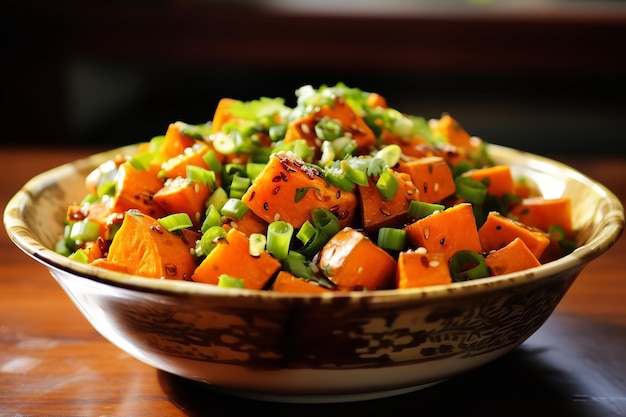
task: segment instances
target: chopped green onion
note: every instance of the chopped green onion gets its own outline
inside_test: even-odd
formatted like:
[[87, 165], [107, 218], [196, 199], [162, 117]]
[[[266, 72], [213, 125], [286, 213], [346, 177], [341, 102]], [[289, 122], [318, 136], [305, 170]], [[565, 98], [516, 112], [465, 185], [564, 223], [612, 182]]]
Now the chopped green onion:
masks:
[[421, 218], [425, 217], [438, 211], [443, 211], [445, 208], [445, 206], [440, 204], [424, 202], [422, 201], [412, 200], [409, 204], [408, 215], [412, 217]]
[[315, 227], [307, 220], [301, 227], [298, 231], [296, 235], [297, 238], [301, 241], [303, 245], [305, 245], [312, 239], [316, 232], [315, 231]]
[[381, 194], [385, 199], [389, 200], [393, 199], [398, 189], [399, 185], [397, 180], [393, 174], [390, 170], [384, 170], [381, 174], [376, 184], [377, 188]]
[[82, 249], [78, 249], [77, 251], [69, 255], [68, 258], [85, 264], [89, 264], [89, 257], [86, 252]]
[[229, 155], [235, 153], [237, 149], [236, 139], [235, 139], [234, 135], [228, 134], [221, 132], [217, 132], [212, 136], [213, 140], [213, 145], [216, 150], [220, 153], [224, 155]]
[[235, 174], [232, 179], [230, 187], [229, 197], [239, 199], [243, 196], [251, 184], [251, 180], [247, 177], [243, 177], [237, 174]]
[[218, 159], [215, 153], [212, 149], [210, 149], [204, 154], [202, 158], [209, 168], [211, 170], [217, 173], [220, 173], [222, 169], [222, 165], [220, 161]]
[[470, 170], [474, 168], [474, 167], [469, 161], [465, 160], [463, 160], [458, 163], [452, 167], [452, 173], [454, 178], [455, 178]]
[[267, 163], [247, 163], [246, 166], [246, 173], [248, 177], [251, 181], [254, 181], [263, 170], [265, 168], [266, 164]]
[[234, 277], [226, 274], [222, 274], [218, 276], [218, 282], [217, 286], [225, 288], [245, 288], [245, 280], [241, 278]]
[[321, 156], [319, 162], [322, 167], [330, 165], [334, 161], [336, 154], [335, 150], [331, 143], [332, 142], [324, 141], [321, 147]]
[[342, 125], [340, 120], [324, 116], [314, 127], [315, 133], [317, 137], [324, 141], [331, 141], [340, 137], [343, 133]]
[[339, 164], [334, 163], [324, 171], [324, 176], [327, 182], [345, 192], [348, 192], [353, 190], [355, 186], [355, 183], [347, 177], [346, 173], [340, 168]]
[[345, 174], [350, 180], [356, 184], [363, 186], [368, 186], [369, 184], [367, 175], [366, 171], [357, 168], [350, 164], [348, 160], [342, 160], [340, 165]]
[[404, 250], [406, 247], [406, 231], [402, 229], [399, 229], [387, 227], [381, 227], [378, 232], [377, 245], [383, 249], [387, 250], [400, 251]]
[[269, 224], [267, 234], [267, 251], [271, 253], [276, 259], [283, 259], [288, 256], [291, 239], [294, 229], [290, 223], [278, 220]]
[[211, 227], [216, 226], [221, 226], [222, 224], [221, 215], [218, 209], [214, 205], [210, 205], [207, 209], [205, 218], [201, 226], [201, 230], [203, 233]]
[[329, 238], [333, 236], [340, 231], [341, 227], [339, 220], [330, 210], [323, 208], [316, 208], [311, 211], [311, 217], [313, 221], [314, 226], [318, 229], [323, 231]]
[[69, 232], [69, 239], [75, 242], [87, 242], [96, 240], [98, 238], [100, 231], [100, 225], [87, 219], [73, 223]]
[[487, 187], [485, 184], [470, 177], [461, 175], [455, 178], [456, 194], [458, 197], [468, 202], [475, 204], [482, 204], [487, 196]]
[[265, 235], [260, 233], [251, 233], [249, 237], [249, 254], [254, 257], [258, 257], [262, 253], [265, 251], [266, 243], [267, 240]]
[[399, 161], [402, 154], [402, 151], [399, 145], [393, 144], [386, 146], [380, 150], [376, 153], [375, 157], [382, 159], [386, 163], [388, 167], [394, 167]]
[[211, 226], [207, 231], [203, 233], [196, 245], [195, 251], [197, 256], [205, 256], [210, 254], [211, 252], [220, 242], [226, 238], [227, 233], [222, 227], [218, 226]]
[[158, 222], [167, 230], [171, 232], [191, 227], [194, 225], [190, 217], [187, 213], [174, 213], [158, 219]]
[[102, 181], [102, 182], [98, 184], [97, 191], [97, 196], [101, 198], [102, 197], [106, 195], [111, 196], [113, 196], [115, 193], [117, 182], [116, 180], [110, 180], [106, 181]]
[[224, 205], [229, 198], [227, 193], [222, 187], [218, 187], [216, 190], [215, 189], [206, 201], [207, 207], [213, 206], [219, 211], [221, 211]]
[[216, 186], [216, 176], [214, 171], [211, 171], [201, 167], [192, 165], [188, 165], [186, 168], [186, 174], [187, 178], [195, 182], [199, 182], [210, 187]]
[[489, 270], [486, 264], [484, 257], [480, 254], [471, 250], [462, 250], [457, 252], [450, 258], [449, 267], [452, 279], [454, 282], [465, 281], [489, 276]]
[[128, 161], [133, 168], [137, 171], [141, 171], [146, 170], [149, 168], [154, 156], [153, 152], [143, 152], [132, 156]]
[[248, 210], [248, 206], [240, 200], [236, 198], [229, 198], [224, 204], [221, 210], [221, 214], [226, 216], [233, 217], [237, 218], [237, 219], [241, 220]]
[[269, 131], [268, 131], [271, 141], [274, 142], [278, 141], [284, 138], [286, 133], [287, 127], [287, 125], [275, 125], [269, 127]]

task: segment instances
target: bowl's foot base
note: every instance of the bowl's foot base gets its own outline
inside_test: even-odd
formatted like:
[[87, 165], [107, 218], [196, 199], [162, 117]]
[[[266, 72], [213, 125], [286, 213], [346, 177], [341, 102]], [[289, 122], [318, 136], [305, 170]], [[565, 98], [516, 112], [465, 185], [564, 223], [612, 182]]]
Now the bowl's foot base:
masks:
[[255, 392], [226, 388], [211, 385], [211, 389], [219, 393], [255, 400], [271, 402], [294, 403], [331, 403], [352, 402], [372, 400], [390, 397], [405, 394], [427, 388], [446, 380], [442, 379], [443, 380], [412, 386], [387, 390], [359, 393], [333, 394], [282, 394]]

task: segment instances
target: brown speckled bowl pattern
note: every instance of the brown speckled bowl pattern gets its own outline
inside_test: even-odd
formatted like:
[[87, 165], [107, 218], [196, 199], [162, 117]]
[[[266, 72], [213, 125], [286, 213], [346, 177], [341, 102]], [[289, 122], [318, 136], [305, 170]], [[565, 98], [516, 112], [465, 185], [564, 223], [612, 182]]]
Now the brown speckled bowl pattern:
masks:
[[495, 161], [510, 165], [515, 175], [532, 179], [546, 196], [572, 196], [575, 229], [579, 230], [579, 249], [564, 258], [524, 272], [463, 283], [420, 289], [314, 295], [290, 295], [260, 291], [224, 289], [204, 284], [133, 277], [72, 262], [50, 250], [62, 232], [62, 221], [67, 205], [85, 195], [84, 177], [99, 163], [119, 152], [131, 152], [135, 147], [127, 147], [86, 158], [39, 175], [24, 186], [7, 205], [4, 215], [6, 230], [19, 248], [49, 268], [50, 272], [89, 321], [107, 339], [136, 358], [161, 370], [208, 383], [238, 395], [280, 401], [340, 401], [376, 398], [419, 389], [494, 360], [524, 342], [546, 321], [584, 266], [610, 248], [624, 229], [624, 207], [609, 190], [573, 169], [549, 159], [490, 144]]

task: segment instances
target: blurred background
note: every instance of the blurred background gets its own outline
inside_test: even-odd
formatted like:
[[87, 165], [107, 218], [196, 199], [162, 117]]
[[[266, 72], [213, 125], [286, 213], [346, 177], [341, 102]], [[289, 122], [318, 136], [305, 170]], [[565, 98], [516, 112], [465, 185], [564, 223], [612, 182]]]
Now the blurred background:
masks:
[[276, 0], [262, 1], [176, 0], [82, 1], [4, 0], [1, 6], [3, 107], [3, 145], [61, 146], [106, 148], [145, 140], [163, 133], [171, 121], [198, 123], [210, 120], [218, 100], [225, 96], [243, 100], [281, 96], [293, 105], [295, 89], [303, 85], [334, 84], [338, 81], [384, 95], [393, 108], [430, 118], [448, 112], [472, 134], [491, 142], [549, 155], [562, 153], [623, 155], [626, 77], [626, 1], [550, 1], [318, 0]]

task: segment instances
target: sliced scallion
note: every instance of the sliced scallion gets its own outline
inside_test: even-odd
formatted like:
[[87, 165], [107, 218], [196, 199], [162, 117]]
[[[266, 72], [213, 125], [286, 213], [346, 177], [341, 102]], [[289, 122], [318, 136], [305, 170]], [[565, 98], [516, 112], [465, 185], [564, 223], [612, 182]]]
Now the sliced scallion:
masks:
[[393, 199], [398, 189], [399, 185], [397, 180], [393, 174], [390, 170], [384, 170], [377, 181], [376, 186], [378, 190], [385, 199], [389, 200]]
[[211, 205], [207, 209], [205, 218], [201, 227], [201, 230], [203, 233], [211, 227], [216, 226], [222, 226], [221, 215], [218, 209], [215, 206]]
[[412, 200], [409, 204], [408, 215], [412, 217], [421, 218], [425, 217], [438, 211], [443, 211], [446, 207], [443, 205], [434, 203], [430, 203], [422, 201]]
[[190, 217], [187, 213], [174, 213], [157, 219], [160, 224], [167, 230], [171, 232], [191, 227], [194, 225]]
[[218, 275], [218, 282], [217, 286], [225, 288], [245, 288], [245, 279], [239, 278], [225, 274]]
[[207, 165], [211, 171], [218, 173], [220, 173], [222, 169], [222, 165], [215, 153], [212, 149], [210, 149], [204, 154], [202, 158], [203, 160]]
[[483, 183], [467, 176], [462, 175], [455, 178], [456, 194], [459, 198], [471, 203], [480, 205], [484, 202], [487, 195], [487, 186]]
[[236, 198], [229, 198], [223, 205], [221, 210], [221, 214], [226, 216], [233, 217], [237, 218], [237, 219], [241, 220], [248, 210], [248, 206], [240, 200]]
[[195, 182], [199, 182], [210, 187], [214, 187], [216, 184], [216, 176], [214, 171], [211, 171], [201, 167], [192, 165], [188, 165], [186, 168], [186, 174], [187, 178]]
[[343, 135], [342, 125], [340, 120], [324, 116], [314, 127], [315, 133], [317, 137], [324, 141], [331, 141]]
[[387, 250], [400, 251], [404, 250], [406, 247], [406, 231], [402, 229], [393, 228], [389, 227], [381, 227], [378, 232], [377, 245], [383, 249]]
[[457, 252], [450, 258], [449, 265], [450, 273], [453, 281], [455, 282], [466, 281], [489, 276], [489, 271], [484, 258], [481, 254], [470, 250], [462, 250]]
[[204, 232], [199, 240], [196, 245], [196, 256], [204, 256], [209, 255], [214, 248], [227, 236], [227, 232], [223, 228], [219, 226], [212, 226]]
[[294, 230], [293, 226], [287, 222], [278, 220], [269, 224], [267, 234], [267, 241], [266, 243], [267, 251], [271, 253], [276, 259], [284, 259], [288, 255], [290, 247], [291, 238], [293, 234]]
[[265, 251], [266, 243], [267, 240], [265, 235], [260, 233], [251, 233], [249, 237], [249, 254], [254, 257], [258, 257], [262, 253]]
[[394, 167], [399, 161], [402, 154], [402, 151], [399, 145], [393, 144], [386, 146], [378, 151], [375, 156], [376, 158], [380, 158], [386, 163], [388, 167]]
[[72, 224], [69, 233], [69, 237], [71, 241], [78, 242], [87, 242], [96, 240], [98, 238], [100, 231], [100, 225], [97, 223], [86, 219], [84, 220], [78, 221]]

